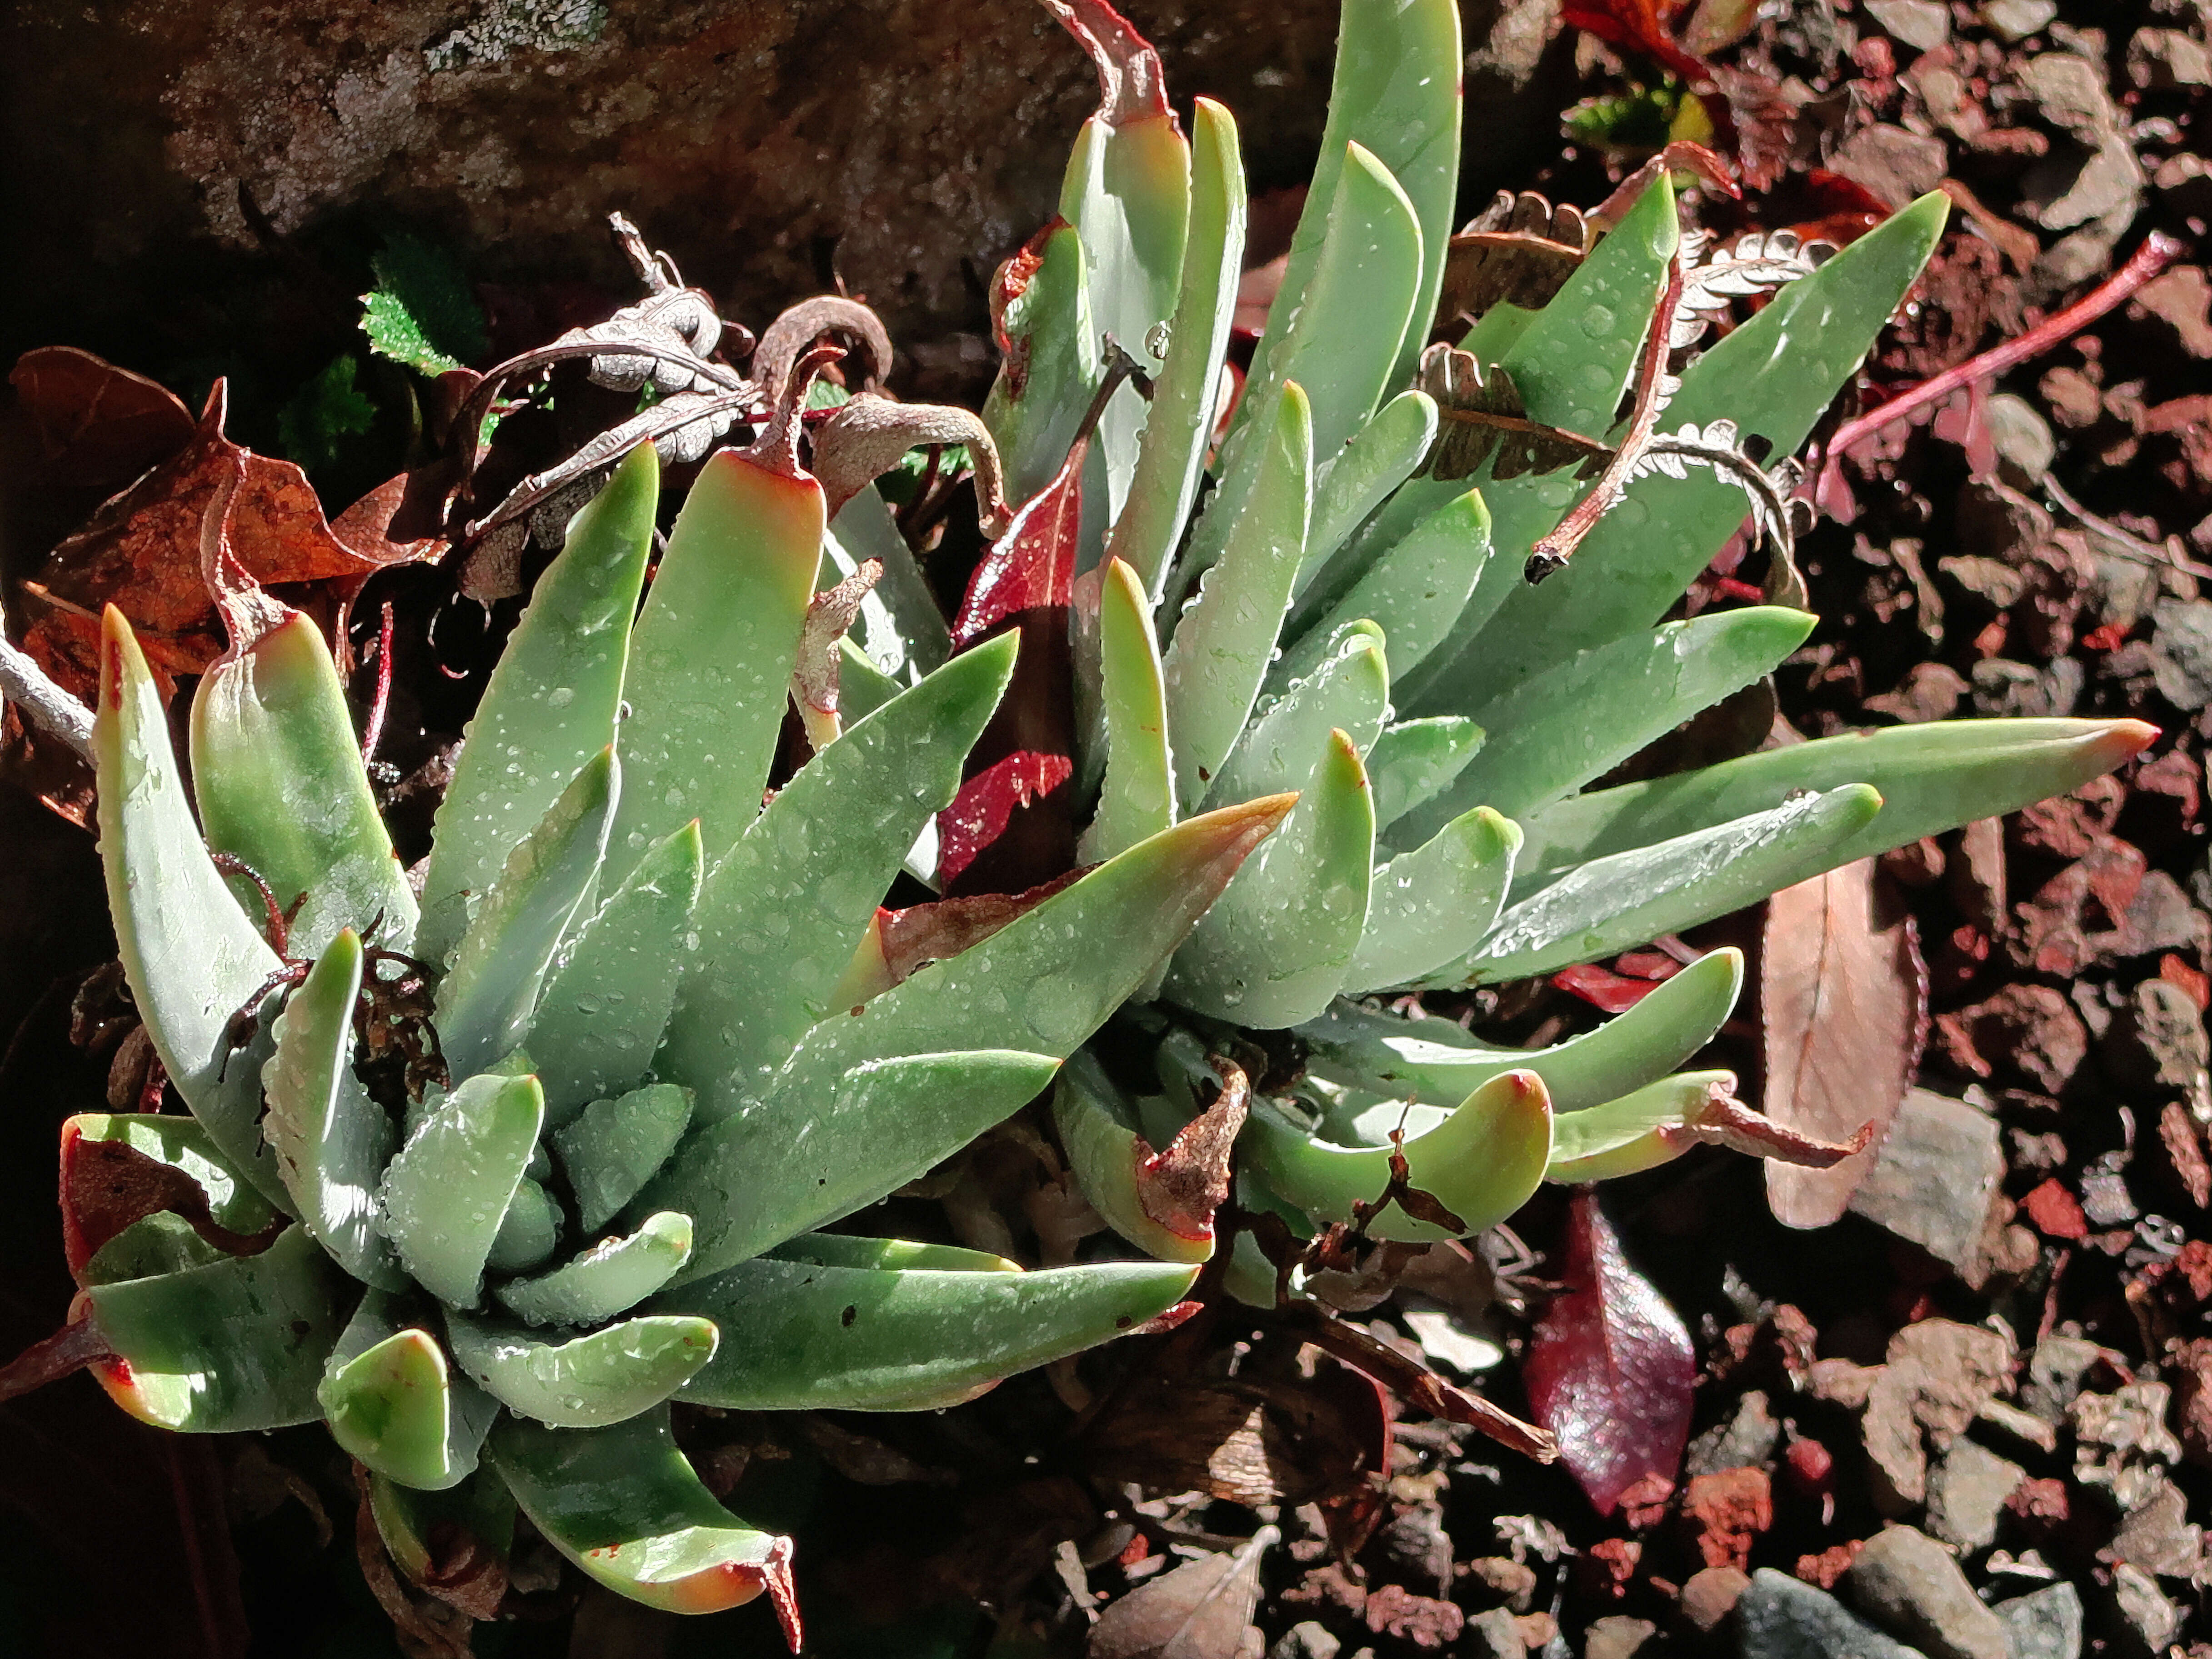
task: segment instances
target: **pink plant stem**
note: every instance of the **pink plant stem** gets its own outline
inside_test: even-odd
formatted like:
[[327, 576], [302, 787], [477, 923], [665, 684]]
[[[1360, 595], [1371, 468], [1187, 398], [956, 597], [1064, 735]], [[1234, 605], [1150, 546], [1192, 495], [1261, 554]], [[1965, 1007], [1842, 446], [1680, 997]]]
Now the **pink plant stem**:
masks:
[[1826, 465], [1833, 465], [1838, 458], [1884, 428], [1939, 402], [1958, 390], [1996, 377], [2061, 343], [2124, 301], [2167, 267], [2184, 250], [2180, 241], [2154, 230], [2121, 270], [2087, 295], [2017, 337], [1940, 374], [1893, 399], [1843, 424], [1826, 445]]
[[362, 743], [363, 762], [372, 759], [379, 744], [389, 702], [392, 678], [392, 658], [394, 620], [392, 603], [388, 600], [383, 604], [378, 649], [377, 678], [374, 698]]

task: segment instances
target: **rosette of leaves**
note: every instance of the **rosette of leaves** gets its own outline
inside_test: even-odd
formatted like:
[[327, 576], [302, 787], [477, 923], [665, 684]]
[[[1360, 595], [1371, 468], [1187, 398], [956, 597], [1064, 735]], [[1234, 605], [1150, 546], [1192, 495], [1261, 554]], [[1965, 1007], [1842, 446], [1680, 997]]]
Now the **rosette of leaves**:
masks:
[[[1514, 197], [1455, 234], [1462, 43], [1454, 0], [1346, 0], [1322, 156], [1248, 369], [1229, 368], [1246, 197], [1233, 117], [1202, 98], [1185, 141], [1149, 47], [1099, 0], [1045, 0], [1098, 61], [1106, 96], [1074, 147], [1056, 219], [999, 272], [993, 303], [1005, 364], [987, 409], [1019, 513], [979, 574], [953, 639], [1066, 637], [1066, 720], [1027, 729], [1026, 795], [991, 811], [985, 774], [968, 821], [1006, 824], [973, 859], [1072, 842], [1077, 863], [1113, 857], [1193, 814], [1293, 791], [1298, 802], [1124, 1018], [1060, 1076], [1058, 1125], [1090, 1200], [1124, 1237], [1170, 1260], [1202, 1260], [1212, 1249], [1211, 1200], [1161, 1149], [1235, 1128], [1245, 1214], [1231, 1285], [1264, 1301], [1321, 1258], [1304, 1238], [1432, 1241], [1503, 1220], [1546, 1181], [1583, 1181], [1649, 1168], [1705, 1139], [1817, 1165], [1866, 1146], [1809, 1142], [1743, 1107], [1727, 1072], [1678, 1071], [1717, 1033], [1741, 988], [1738, 951], [1706, 954], [1600, 1029], [1538, 1052], [1488, 1044], [1450, 1020], [1401, 1017], [1391, 1000], [1547, 975], [1692, 927], [1828, 869], [2070, 788], [2133, 756], [2155, 734], [2139, 722], [2048, 720], [1947, 721], [1773, 748], [1632, 782], [1607, 775], [1778, 665], [1815, 627], [1790, 556], [1790, 457], [1865, 355], [1936, 246], [1947, 204], [1931, 194], [1837, 253], [1780, 237], [1685, 241], [1669, 171], [1655, 164], [1589, 215]], [[1681, 602], [1746, 516], [1768, 549], [1767, 604]], [[1267, 1072], [1273, 1086], [1216, 1092], [1215, 1055]], [[1006, 859], [994, 878], [1010, 889], [1054, 874], [1049, 860]], [[1765, 303], [1712, 343], [1712, 324], [1754, 294]]]
[[590, 1578], [654, 1607], [705, 1613], [769, 1592], [796, 1647], [787, 1540], [749, 1526], [709, 1495], [671, 1435], [672, 1401], [750, 1410], [935, 1408], [1151, 1322], [1176, 1307], [1194, 1276], [1184, 1265], [1110, 1261], [1033, 1272], [977, 1251], [821, 1231], [895, 1191], [1047, 1089], [1063, 1060], [1157, 972], [1290, 803], [1266, 799], [1192, 817], [1107, 859], [1002, 927], [864, 1000], [848, 983], [856, 946], [1008, 687], [1018, 642], [997, 641], [893, 686], [861, 719], [814, 709], [811, 757], [764, 799], [823, 561], [824, 491], [796, 457], [806, 370], [755, 445], [715, 453], [690, 490], [647, 590], [659, 488], [653, 447], [636, 447], [574, 521], [496, 664], [436, 819], [433, 852], [411, 885], [379, 816], [331, 655], [313, 625], [254, 588], [227, 553], [223, 507], [212, 508], [204, 562], [232, 639], [192, 701], [188, 779], [148, 664], [119, 612], [107, 612], [94, 731], [101, 849], [125, 971], [155, 1051], [189, 1112], [84, 1115], [64, 1129], [63, 1202], [69, 1261], [82, 1288], [65, 1340], [126, 1411], [173, 1431], [262, 1430], [319, 1419], [369, 1474], [370, 1508], [396, 1562], [421, 1578], [440, 1560], [504, 1561], [517, 1510]]

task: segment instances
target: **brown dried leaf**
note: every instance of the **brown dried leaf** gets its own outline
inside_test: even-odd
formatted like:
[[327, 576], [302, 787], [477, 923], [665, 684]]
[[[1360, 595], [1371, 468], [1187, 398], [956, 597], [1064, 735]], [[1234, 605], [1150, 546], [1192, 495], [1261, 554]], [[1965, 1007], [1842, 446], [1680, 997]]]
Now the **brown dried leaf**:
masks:
[[204, 525], [221, 489], [238, 477], [227, 522], [229, 546], [244, 574], [263, 586], [307, 589], [285, 596], [330, 629], [366, 578], [387, 564], [422, 556], [388, 545], [363, 551], [336, 538], [300, 467], [246, 451], [223, 435], [226, 389], [218, 380], [185, 447], [101, 506], [85, 527], [60, 544], [47, 558], [36, 588], [52, 607], [33, 621], [24, 647], [67, 688], [89, 696], [97, 652], [86, 650], [101, 606], [114, 603], [133, 623], [151, 661], [171, 673], [200, 672], [223, 647], [213, 598], [203, 579], [200, 553]]
[[[1895, 1115], [1912, 1078], [1927, 1030], [1927, 979], [1911, 919], [1880, 901], [1873, 860], [1863, 860], [1778, 892], [1769, 902], [1761, 968], [1765, 1064], [1765, 1114], [1784, 1129], [1819, 1140], [1844, 1140], [1870, 1122], [1876, 1145]], [[1766, 1172], [1769, 1202], [1778, 1219], [1792, 1227], [1823, 1227], [1838, 1219], [1874, 1161], [1873, 1144], [1825, 1170], [1769, 1161]]]
[[1145, 1583], [1107, 1608], [1092, 1630], [1087, 1652], [1090, 1659], [1236, 1659], [1247, 1650], [1246, 1634], [1259, 1595], [1259, 1566], [1263, 1553], [1280, 1536], [1273, 1527], [1266, 1527], [1235, 1552], [1201, 1558]]
[[1426, 464], [1427, 474], [1445, 481], [1468, 477], [1495, 456], [1492, 476], [1501, 480], [1576, 465], [1595, 467], [1612, 454], [1611, 449], [1595, 441], [1528, 419], [1520, 391], [1504, 368], [1493, 366], [1487, 370], [1470, 354], [1438, 343], [1427, 348], [1421, 359], [1419, 384], [1437, 403], [1441, 428]]
[[9, 375], [23, 407], [37, 428], [53, 483], [67, 486], [118, 488], [179, 451], [193, 436], [194, 422], [185, 405], [161, 386], [73, 347], [44, 347], [23, 354]]

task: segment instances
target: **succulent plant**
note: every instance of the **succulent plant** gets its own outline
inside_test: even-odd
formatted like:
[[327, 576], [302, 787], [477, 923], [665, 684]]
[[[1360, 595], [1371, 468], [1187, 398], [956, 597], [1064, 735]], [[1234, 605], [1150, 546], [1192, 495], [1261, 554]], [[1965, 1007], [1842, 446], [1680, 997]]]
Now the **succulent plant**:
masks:
[[377, 811], [331, 656], [314, 625], [252, 586], [214, 536], [206, 561], [233, 641], [193, 698], [189, 797], [156, 687], [127, 623], [107, 612], [94, 731], [101, 848], [125, 973], [155, 1052], [191, 1113], [79, 1115], [64, 1133], [64, 1228], [95, 1376], [132, 1414], [172, 1430], [265, 1429], [319, 1418], [372, 1476], [372, 1510], [396, 1560], [420, 1573], [433, 1528], [453, 1521], [501, 1554], [516, 1507], [591, 1578], [656, 1607], [708, 1612], [769, 1591], [796, 1646], [788, 1540], [748, 1527], [709, 1496], [671, 1437], [671, 1399], [749, 1409], [936, 1407], [1156, 1319], [1184, 1296], [1192, 1268], [1128, 1261], [1030, 1272], [975, 1250], [818, 1232], [928, 1170], [1047, 1087], [1060, 1060], [1155, 971], [1289, 804], [1269, 799], [1197, 817], [1130, 847], [986, 939], [843, 1012], [854, 945], [999, 702], [1016, 659], [1012, 639], [950, 659], [849, 726], [815, 726], [820, 751], [763, 800], [817, 581], [825, 498], [792, 448], [802, 374], [758, 443], [715, 454], [690, 489], [641, 611], [659, 485], [653, 449], [640, 446], [574, 520], [498, 661], [441, 808], [417, 903]]
[[[1054, 1110], [1084, 1191], [1124, 1237], [1170, 1260], [1203, 1259], [1212, 1231], [1153, 1152], [1200, 1119], [1220, 1054], [1283, 1055], [1281, 1086], [1251, 1099], [1237, 1143], [1242, 1206], [1305, 1238], [1352, 1224], [1376, 1240], [1433, 1241], [1503, 1220], [1545, 1181], [1583, 1181], [1651, 1167], [1703, 1139], [1818, 1165], [1866, 1145], [1811, 1143], [1741, 1105], [1728, 1072], [1676, 1072], [1717, 1033], [1741, 989], [1741, 953], [1714, 951], [1603, 1027], [1539, 1052], [1486, 1045], [1452, 1020], [1401, 1017], [1377, 1000], [1542, 975], [1705, 922], [1828, 869], [2072, 787], [2136, 754], [2155, 733], [2137, 721], [1953, 721], [1797, 744], [1635, 782], [1606, 783], [1615, 767], [1781, 663], [1815, 626], [1790, 554], [1790, 461], [1933, 251], [1948, 206], [1940, 193], [1919, 200], [1839, 252], [1778, 234], [1722, 245], [1681, 229], [1669, 167], [1653, 164], [1588, 216], [1522, 195], [1452, 232], [1461, 125], [1458, 13], [1451, 0], [1346, 0], [1322, 158], [1224, 435], [1246, 205], [1233, 117], [1200, 98], [1188, 145], [1177, 143], [1156, 55], [1100, 0], [1046, 0], [1098, 62], [1105, 96], [1069, 161], [1059, 217], [1001, 270], [994, 293], [1005, 364], [987, 408], [1023, 523], [1054, 514], [1069, 532], [1030, 554], [1061, 567], [1030, 586], [1061, 593], [1075, 647], [1063, 812], [1080, 820], [1082, 858], [1106, 857], [1194, 812], [1290, 791], [1298, 804], [1225, 890], [1141, 1002], [1060, 1074]], [[1770, 552], [1765, 603], [1681, 612], [1680, 601], [1747, 514]], [[1265, 1303], [1294, 1266], [1243, 1231], [1229, 1284]], [[1765, 304], [1708, 346], [1713, 325], [1751, 295]], [[1681, 146], [1664, 156], [1726, 181], [1714, 159]]]
[[[80, 1115], [64, 1133], [64, 1217], [82, 1352], [126, 1410], [173, 1430], [260, 1429], [319, 1419], [370, 1474], [370, 1507], [396, 1561], [420, 1577], [443, 1525], [502, 1551], [517, 1508], [587, 1576], [654, 1607], [707, 1612], [769, 1591], [796, 1646], [788, 1540], [747, 1526], [708, 1493], [671, 1434], [671, 1401], [753, 1409], [933, 1407], [1170, 1314], [1213, 1252], [1233, 1142], [1243, 1217], [1226, 1283], [1263, 1304], [1297, 1289], [1315, 1236], [1427, 1242], [1492, 1225], [1539, 1186], [1645, 1169], [1703, 1139], [1804, 1160], [1842, 1157], [1750, 1113], [1725, 1072], [1681, 1072], [1734, 1006], [1741, 958], [1714, 951], [1596, 1030], [1531, 1053], [1371, 1000], [1540, 975], [1696, 925], [1829, 868], [2078, 785], [2149, 740], [2135, 722], [1973, 720], [1809, 742], [1624, 784], [1607, 774], [1784, 659], [1814, 627], [1788, 555], [1788, 462], [1908, 289], [1943, 222], [1942, 198], [1920, 201], [1823, 263], [1784, 237], [1722, 252], [1681, 232], [1669, 173], [1654, 168], [1588, 218], [1522, 197], [1453, 234], [1462, 108], [1455, 0], [1346, 0], [1322, 155], [1267, 321], [1224, 424], [1246, 208], [1235, 120], [1204, 99], [1185, 139], [1151, 49], [1103, 0], [1045, 0], [1097, 59], [1106, 97], [1075, 145], [1058, 218], [1001, 270], [992, 297], [1006, 362], [983, 422], [858, 394], [800, 430], [812, 324], [781, 344], [788, 374], [676, 392], [699, 444], [771, 404], [757, 441], [707, 459], [647, 590], [659, 476], [644, 442], [573, 521], [496, 666], [446, 794], [418, 896], [393, 857], [323, 639], [234, 570], [215, 530], [204, 559], [233, 641], [194, 697], [189, 794], [154, 681], [122, 617], [106, 617], [95, 730], [102, 854], [128, 982], [165, 1071], [191, 1112]], [[981, 1251], [829, 1232], [1047, 1091], [1076, 1178], [1101, 1216], [1156, 1261], [1023, 1270]], [[915, 441], [969, 443], [997, 539], [949, 626], [871, 479]], [[1768, 603], [1667, 618], [1748, 511], [1769, 545]], [[813, 753], [763, 801], [790, 698]], [[902, 867], [948, 902], [879, 910]], [[1766, 303], [1686, 362], [1735, 296]], [[477, 531], [534, 507], [555, 485], [533, 479]]]

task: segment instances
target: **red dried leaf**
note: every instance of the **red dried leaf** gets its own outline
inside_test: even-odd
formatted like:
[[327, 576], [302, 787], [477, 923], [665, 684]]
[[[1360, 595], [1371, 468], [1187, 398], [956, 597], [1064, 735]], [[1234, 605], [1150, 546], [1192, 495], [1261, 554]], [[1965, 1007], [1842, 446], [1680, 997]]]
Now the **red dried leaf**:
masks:
[[1018, 892], [1062, 875], [1074, 862], [1075, 833], [1072, 786], [1073, 715], [1070, 611], [1082, 501], [1081, 477], [1088, 444], [1079, 441], [1054, 478], [1016, 512], [1012, 525], [977, 567], [951, 630], [956, 647], [963, 649], [1012, 629], [1020, 636], [1020, 651], [1007, 693], [967, 761], [967, 779], [951, 805], [939, 814], [939, 873], [948, 897], [982, 892]]
[[1562, 9], [1562, 21], [1568, 27], [1584, 30], [1612, 46], [1644, 55], [1689, 84], [1711, 83], [1711, 70], [1704, 61], [1684, 49], [1666, 28], [1657, 0], [1573, 0]]
[[52, 483], [74, 487], [118, 488], [175, 453], [192, 438], [195, 422], [185, 404], [161, 386], [74, 347], [46, 347], [24, 353], [9, 377], [39, 432]]
[[1591, 1189], [1577, 1189], [1571, 1204], [1560, 1278], [1568, 1288], [1547, 1307], [1522, 1361], [1522, 1378], [1537, 1419], [1558, 1438], [1561, 1459], [1601, 1514], [1611, 1514], [1630, 1486], [1650, 1476], [1671, 1480], [1679, 1469], [1688, 1438], [1696, 1364], [1686, 1329], [1658, 1291], [1628, 1265]]
[[1552, 976], [1552, 984], [1609, 1014], [1620, 1014], [1659, 988], [1657, 978], [1630, 978], [1595, 964], [1582, 964], [1565, 969]]
[[[1911, 1080], [1927, 1032], [1927, 977], [1911, 919], [1878, 898], [1874, 862], [1863, 860], [1777, 893], [1769, 902], [1761, 963], [1761, 1000], [1765, 1022], [1765, 1115], [1781, 1127], [1820, 1141], [1842, 1141], [1871, 1122], [1875, 1143], [1887, 1130]], [[1770, 1206], [1784, 1225], [1827, 1226], [1840, 1217], [1872, 1163], [1872, 1146], [1825, 1170], [1770, 1162], [1765, 1174]]]

